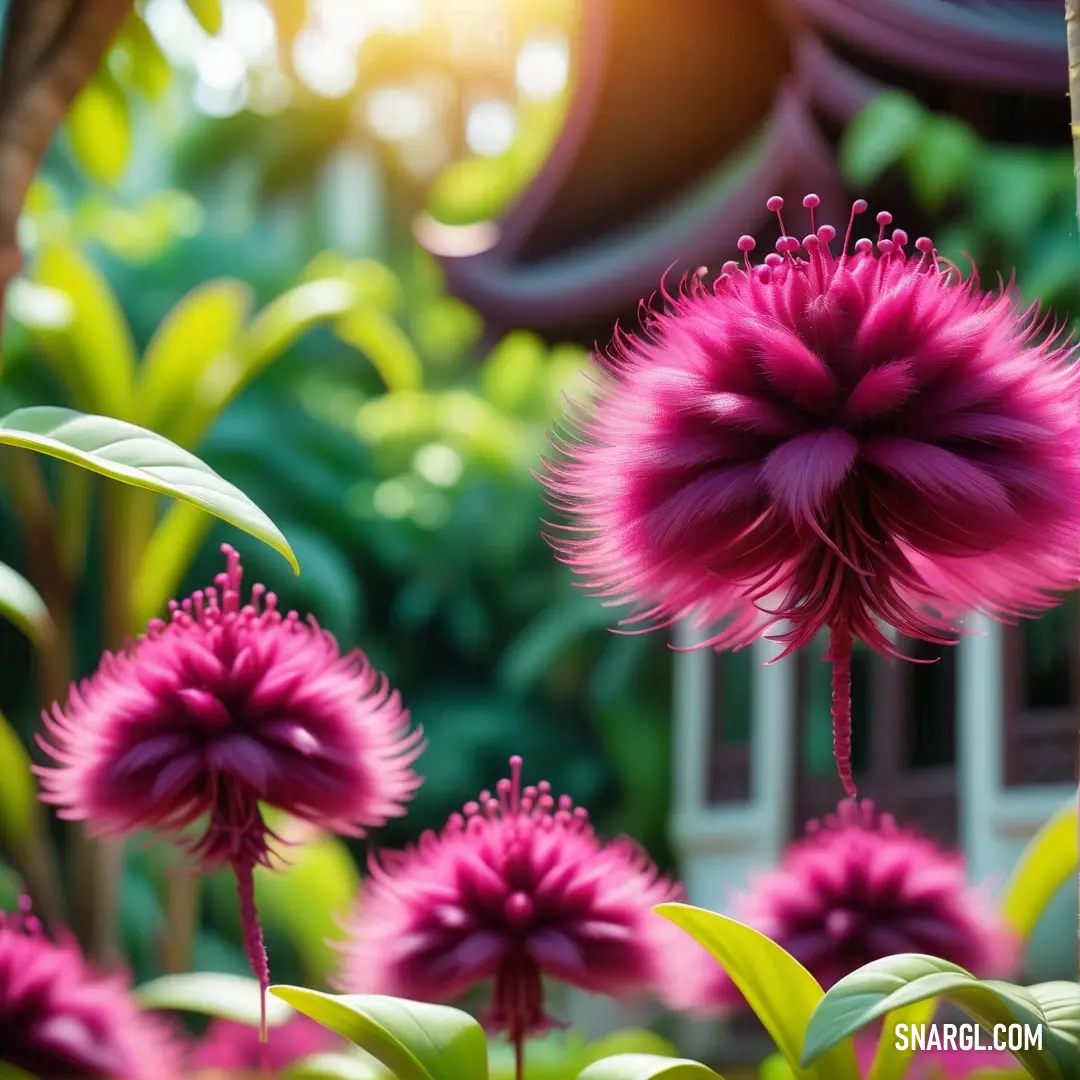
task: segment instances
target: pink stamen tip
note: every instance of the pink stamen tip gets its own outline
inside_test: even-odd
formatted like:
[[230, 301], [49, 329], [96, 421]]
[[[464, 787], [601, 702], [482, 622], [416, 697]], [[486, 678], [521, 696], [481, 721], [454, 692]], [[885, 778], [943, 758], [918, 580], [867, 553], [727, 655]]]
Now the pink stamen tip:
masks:
[[809, 194], [805, 195], [802, 201], [803, 207], [807, 209], [814, 209], [818, 207], [821, 201], [819, 195], [810, 192]]
[[892, 240], [883, 239], [878, 242], [878, 248], [881, 254], [885, 256], [892, 255], [895, 250], [895, 245]]
[[721, 270], [721, 275], [729, 275], [738, 271], [739, 267], [737, 263], [731, 259], [723, 263]]
[[856, 242], [854, 250], [859, 254], [865, 255], [871, 253], [873, 249], [873, 242], [870, 238], [863, 237]]
[[917, 250], [924, 254], [928, 254], [932, 253], [934, 245], [932, 239], [926, 236], [920, 236], [915, 242], [915, 246]]
[[817, 231], [818, 238], [824, 243], [830, 243], [837, 235], [836, 230], [833, 226], [825, 224], [821, 226]]
[[820, 237], [813, 233], [805, 235], [802, 241], [802, 246], [809, 250], [817, 246], [821, 242]]
[[784, 206], [784, 199], [776, 194], [767, 200], [766, 207], [769, 211], [775, 213], [781, 211]]
[[852, 205], [852, 210], [855, 215], [861, 214], [867, 211], [868, 207], [867, 200], [861, 199], [856, 199]]
[[764, 260], [765, 265], [771, 267], [776, 267], [783, 264], [783, 256], [774, 252], [767, 255]]
[[876, 222], [880, 225], [888, 225], [892, 223], [893, 218], [890, 212], [882, 210], [876, 216]]
[[909, 239], [908, 235], [904, 229], [895, 229], [892, 234], [892, 241], [899, 247], [903, 247], [908, 243]]
[[737, 240], [737, 247], [740, 252], [747, 253], [752, 252], [756, 247], [756, 241], [752, 236], [744, 234]]

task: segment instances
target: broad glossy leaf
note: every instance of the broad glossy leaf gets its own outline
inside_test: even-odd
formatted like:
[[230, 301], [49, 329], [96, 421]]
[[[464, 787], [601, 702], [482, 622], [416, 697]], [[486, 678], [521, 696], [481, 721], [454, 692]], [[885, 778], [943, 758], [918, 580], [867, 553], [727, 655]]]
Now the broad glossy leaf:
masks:
[[423, 380], [422, 364], [408, 336], [386, 312], [371, 308], [357, 308], [336, 323], [335, 330], [337, 336], [363, 353], [368, 359], [389, 391], [415, 391], [421, 388]]
[[340, 936], [340, 920], [352, 907], [361, 888], [360, 875], [355, 862], [344, 842], [332, 834], [320, 832], [301, 822], [270, 814], [267, 819], [275, 834], [287, 842], [280, 850], [285, 863], [271, 870], [257, 869], [255, 875], [257, 905], [264, 922], [289, 938], [310, 980], [322, 980], [336, 965], [336, 952], [328, 942]]
[[763, 934], [737, 921], [715, 913], [681, 904], [661, 904], [655, 910], [687, 932], [714, 956], [741, 992], [800, 1080], [815, 1078], [822, 1080], [859, 1080], [859, 1072], [852, 1042], [842, 1035], [831, 1044], [821, 1062], [812, 1066], [800, 1063], [807, 1026], [824, 994], [813, 976], [789, 954]]
[[393, 1075], [372, 1059], [365, 1059], [345, 1054], [331, 1054], [327, 1053], [313, 1056], [296, 1063], [288, 1068], [278, 1076], [277, 1080], [394, 1080]]
[[223, 16], [221, 0], [187, 0], [187, 5], [200, 24], [209, 34], [214, 35], [219, 33], [223, 24]]
[[349, 283], [339, 280], [323, 280], [303, 284], [277, 297], [252, 318], [232, 353], [219, 355], [201, 368], [193, 366], [190, 371], [191, 396], [184, 409], [164, 431], [174, 441], [185, 446], [195, 446], [222, 410], [266, 367], [285, 352], [304, 334], [317, 325], [339, 318], [348, 313], [355, 301], [355, 291]]
[[855, 185], [873, 183], [892, 165], [901, 159], [919, 136], [922, 126], [928, 115], [917, 100], [905, 92], [891, 90], [880, 94], [855, 116], [845, 130], [840, 151], [841, 166], [846, 179]]
[[723, 1080], [714, 1071], [699, 1063], [685, 1059], [676, 1059], [644, 1054], [622, 1054], [605, 1058], [590, 1065], [579, 1074], [578, 1080]]
[[98, 269], [74, 247], [55, 243], [44, 246], [36, 259], [33, 275], [33, 283], [65, 295], [71, 305], [69, 322], [54, 329], [43, 326], [35, 327], [35, 336], [55, 362], [71, 388], [76, 405], [84, 409], [130, 419], [137, 356], [130, 329], [115, 295]]
[[278, 986], [271, 988], [271, 993], [368, 1052], [390, 1070], [398, 1080], [487, 1080], [488, 1066], [486, 1041], [480, 1025], [466, 1013], [450, 1007], [371, 995], [336, 996], [298, 987]]
[[40, 812], [30, 756], [20, 737], [0, 712], [0, 839], [4, 850], [11, 853], [14, 861], [23, 861], [37, 838]]
[[13, 624], [37, 646], [42, 646], [51, 640], [56, 632], [53, 621], [43, 600], [31, 584], [20, 573], [0, 562], [0, 617]]
[[[872, 962], [842, 979], [828, 991], [814, 1012], [807, 1029], [803, 1057], [804, 1062], [815, 1061], [842, 1040], [891, 1012], [931, 998], [944, 998], [954, 1003], [980, 1024], [992, 1029], [997, 1024], [1048, 1025], [1048, 1021], [1033, 994], [1024, 988], [997, 981], [980, 981], [963, 969], [938, 958], [916, 954], [901, 954]], [[1054, 1058], [1048, 1051], [1022, 1050], [1015, 1054], [1038, 1080], [1063, 1080]]]
[[0, 419], [0, 443], [43, 453], [146, 490], [188, 502], [260, 539], [285, 557], [298, 573], [299, 568], [290, 546], [275, 525], [251, 500], [193, 455], [152, 432], [121, 421], [53, 407], [32, 407], [18, 410]]
[[1005, 920], [1021, 938], [1026, 940], [1034, 930], [1044, 911], [1067, 881], [1071, 881], [1076, 872], [1078, 861], [1077, 810], [1075, 798], [1070, 800], [1039, 831], [1027, 845], [1009, 879], [1002, 902], [1002, 910]]
[[1042, 1009], [1050, 1027], [1044, 1030], [1044, 1049], [1054, 1057], [1062, 1071], [1062, 1076], [1074, 1076], [1080, 1074], [1080, 985], [1072, 981], [1055, 981], [1034, 985], [1027, 989]]
[[97, 181], [111, 186], [121, 179], [129, 161], [132, 147], [132, 122], [128, 100], [122, 89], [106, 69], [100, 69], [89, 81], [75, 99], [67, 116], [66, 127], [69, 143], [76, 158], [87, 174]]
[[937, 1008], [937, 1000], [932, 998], [894, 1011], [886, 1016], [882, 1031], [867, 1080], [904, 1080], [909, 1065], [916, 1052], [914, 1046], [904, 1050], [897, 1049], [896, 1029], [898, 1025], [925, 1025], [930, 1023]]
[[182, 298], [166, 316], [146, 350], [139, 383], [137, 407], [140, 423], [157, 430], [190, 395], [192, 372], [204, 370], [218, 358], [232, 350], [254, 303], [251, 289], [244, 283], [230, 278], [206, 282]]
[[[222, 1018], [253, 1027], [258, 1026], [260, 1021], [260, 994], [258, 984], [254, 979], [238, 975], [212, 972], [193, 973], [164, 976], [135, 988], [135, 997], [141, 1007], [148, 1010], [186, 1012]], [[270, 1027], [277, 1027], [287, 1022], [294, 1014], [293, 1009], [283, 1001], [267, 997], [267, 1022]]]

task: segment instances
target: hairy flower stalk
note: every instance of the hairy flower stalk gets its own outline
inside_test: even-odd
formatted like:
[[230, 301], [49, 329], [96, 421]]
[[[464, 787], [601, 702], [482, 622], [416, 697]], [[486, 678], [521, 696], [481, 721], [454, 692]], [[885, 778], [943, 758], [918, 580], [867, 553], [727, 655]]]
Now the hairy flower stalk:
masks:
[[511, 776], [454, 815], [440, 834], [426, 833], [415, 847], [374, 858], [353, 919], [338, 984], [344, 992], [385, 994], [428, 1001], [449, 1001], [482, 981], [493, 980], [492, 1000], [484, 1020], [491, 1029], [505, 1032], [515, 1048], [518, 1079], [522, 1077], [525, 1038], [554, 1024], [544, 1007], [543, 976], [554, 978], [587, 991], [620, 996], [657, 989], [666, 974], [667, 945], [686, 937], [650, 910], [656, 904], [681, 897], [678, 888], [660, 875], [644, 853], [628, 838], [602, 843], [591, 828], [586, 811], [565, 795], [555, 799], [547, 782], [521, 788], [522, 758], [510, 759]]
[[358, 836], [400, 814], [421, 781], [410, 767], [422, 749], [420, 731], [412, 731], [398, 696], [358, 650], [342, 656], [335, 639], [311, 618], [302, 623], [296, 612], [280, 613], [275, 595], [256, 583], [249, 603], [242, 603], [242, 569], [238, 552], [225, 544], [227, 567], [214, 586], [170, 606], [171, 620], [151, 622], [146, 634], [122, 654], [105, 654], [95, 675], [70, 691], [66, 711], [56, 705], [43, 717], [47, 734], [38, 741], [58, 766], [40, 769], [44, 801], [57, 805], [61, 818], [86, 821], [101, 835], [119, 837], [149, 828], [172, 834], [186, 847], [200, 870], [230, 865], [236, 875], [246, 951], [263, 993], [263, 1038], [269, 970], [254, 899], [254, 868], [272, 865], [274, 835], [262, 819], [263, 803], [328, 831]]
[[91, 969], [73, 938], [54, 940], [47, 938], [25, 900], [18, 913], [0, 913], [0, 1072], [6, 1063], [41, 1080], [99, 1080], [102, 1076], [120, 1080], [179, 1080], [181, 1054], [170, 1030], [157, 1019], [139, 1011], [131, 997], [126, 979], [119, 975], [106, 976]]
[[975, 610], [1006, 621], [1050, 607], [1080, 578], [1080, 380], [1071, 362], [1075, 348], [1007, 288], [990, 294], [941, 259], [929, 237], [911, 242], [886, 211], [877, 214], [878, 238], [852, 239], [856, 219], [868, 206], [857, 199], [837, 254], [835, 228], [814, 222], [819, 198], [805, 196], [811, 231], [801, 240], [786, 234], [780, 197], [768, 199], [783, 234], [760, 265], [752, 265], [753, 237], [737, 240], [744, 262], [728, 261], [710, 287], [699, 273], [658, 313], [648, 315], [641, 336], [620, 335], [602, 365], [594, 401], [573, 411], [573, 434], [560, 439], [542, 477], [554, 506], [570, 517], [550, 541], [557, 552], [600, 596], [638, 608], [630, 621], [663, 627], [684, 619], [711, 630], [706, 646], [741, 649], [763, 634], [782, 644], [784, 657], [828, 630], [833, 693], [834, 746], [845, 792], [856, 794], [851, 768], [850, 657], [856, 639], [887, 656], [905, 656], [893, 633], [942, 644], [955, 642], [965, 613]]

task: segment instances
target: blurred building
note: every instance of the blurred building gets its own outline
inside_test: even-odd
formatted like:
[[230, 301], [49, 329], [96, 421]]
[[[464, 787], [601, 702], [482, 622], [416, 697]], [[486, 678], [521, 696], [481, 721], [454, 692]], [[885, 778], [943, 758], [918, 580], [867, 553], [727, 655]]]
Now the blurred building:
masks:
[[[1038, 620], [1004, 628], [975, 615], [967, 622], [967, 633], [955, 648], [902, 641], [906, 654], [927, 663], [894, 662], [863, 649], [853, 659], [854, 769], [859, 792], [896, 816], [966, 853], [972, 881], [1002, 883], [1028, 840], [1074, 792], [1076, 780], [1077, 633], [1071, 601]], [[829, 665], [822, 661], [824, 637], [819, 646], [767, 666], [776, 646], [763, 641], [740, 653], [688, 652], [676, 654], [676, 801], [673, 829], [692, 901], [722, 909], [725, 896], [755, 871], [772, 864], [809, 819], [831, 811], [843, 794], [832, 756]], [[1028, 960], [1039, 973], [1053, 974], [1053, 951], [1036, 948]], [[1056, 915], [1045, 929], [1045, 941], [1066, 930]]]

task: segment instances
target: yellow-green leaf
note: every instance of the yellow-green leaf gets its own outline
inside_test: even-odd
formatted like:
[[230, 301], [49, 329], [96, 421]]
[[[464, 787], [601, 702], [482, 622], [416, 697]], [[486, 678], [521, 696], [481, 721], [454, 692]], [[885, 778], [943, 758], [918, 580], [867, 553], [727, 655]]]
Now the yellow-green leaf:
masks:
[[190, 453], [152, 432], [118, 420], [54, 407], [22, 408], [0, 419], [0, 445], [10, 445], [47, 454], [133, 486], [188, 502], [252, 535], [281, 553], [299, 574], [299, 568], [291, 548], [276, 526], [249, 498]]
[[54, 327], [41, 325], [34, 328], [34, 334], [70, 386], [76, 405], [88, 411], [103, 412], [130, 419], [137, 356], [130, 329], [115, 295], [97, 268], [74, 247], [50, 243], [42, 249], [34, 266], [33, 279], [37, 285], [65, 296], [70, 303], [70, 318]]
[[37, 838], [40, 812], [30, 757], [21, 739], [4, 716], [0, 713], [0, 839], [3, 849], [11, 854], [15, 863], [22, 863]]
[[608, 1057], [590, 1065], [579, 1074], [578, 1080], [723, 1080], [714, 1071], [699, 1063], [685, 1059], [676, 1059], [644, 1054], [622, 1054]]
[[655, 910], [684, 930], [714, 956], [741, 992], [792, 1068], [797, 1080], [859, 1080], [860, 1076], [853, 1046], [849, 1038], [838, 1039], [821, 1061], [812, 1065], [800, 1064], [808, 1023], [823, 997], [823, 991], [812, 975], [794, 958], [769, 938], [748, 926], [716, 913], [681, 904], [660, 904]]
[[292, 346], [296, 340], [315, 326], [341, 317], [351, 309], [356, 291], [345, 281], [325, 280], [305, 283], [279, 296], [255, 315], [241, 336], [233, 353], [221, 354], [200, 370], [193, 366], [189, 374], [191, 381], [191, 396], [185, 408], [165, 430], [165, 434], [182, 446], [195, 446], [218, 415], [257, 375]]
[[221, 0], [187, 0], [188, 7], [204, 29], [211, 35], [217, 35], [221, 30], [223, 23], [223, 15]]
[[304, 1059], [290, 1066], [278, 1076], [278, 1080], [396, 1080], [389, 1072], [370, 1057], [360, 1057], [348, 1054], [323, 1053]]
[[480, 1025], [468, 1014], [446, 1006], [371, 995], [336, 996], [298, 987], [274, 986], [270, 992], [296, 1009], [365, 1050], [389, 1069], [400, 1080], [488, 1080], [488, 1061], [486, 1041]]
[[126, 79], [133, 88], [150, 100], [158, 100], [169, 86], [172, 78], [172, 68], [153, 35], [141, 17], [133, 11], [124, 23], [118, 43], [127, 53], [131, 65]]
[[175, 595], [185, 574], [212, 525], [212, 519], [192, 504], [178, 502], [169, 507], [153, 532], [134, 575], [131, 593], [131, 606], [136, 624], [144, 624], [153, 618], [161, 616], [169, 599]]
[[931, 998], [894, 1011], [886, 1016], [870, 1071], [867, 1080], [904, 1080], [909, 1065], [916, 1052], [915, 1047], [909, 1044], [907, 1049], [901, 1050], [897, 1048], [896, 1030], [899, 1025], [922, 1027], [930, 1023], [937, 1008], [937, 999]]
[[[256, 980], [244, 976], [213, 972], [192, 973], [164, 976], [142, 985], [135, 990], [135, 997], [142, 1008], [150, 1010], [188, 1012], [222, 1018], [251, 1027], [259, 1026], [260, 1020], [261, 994]], [[266, 1004], [268, 1027], [280, 1027], [294, 1016], [294, 1010], [283, 1001], [268, 998]]]
[[56, 633], [52, 619], [44, 602], [32, 585], [20, 573], [0, 562], [0, 616], [17, 627], [38, 647], [47, 644]]
[[66, 127], [68, 140], [74, 155], [85, 172], [96, 181], [112, 186], [121, 179], [130, 157], [132, 146], [132, 127], [129, 103], [122, 89], [106, 69], [99, 69], [77, 96], [68, 113]]
[[417, 391], [422, 387], [423, 375], [421, 362], [409, 338], [387, 313], [373, 308], [356, 308], [334, 326], [337, 336], [363, 353], [376, 370], [388, 391]]
[[137, 395], [137, 406], [140, 422], [151, 428], [159, 428], [184, 402], [191, 392], [191, 372], [203, 370], [233, 348], [251, 310], [253, 298], [250, 288], [242, 282], [230, 279], [219, 279], [204, 284], [186, 295], [171, 310], [160, 325], [145, 353]]
[[310, 981], [323, 980], [336, 965], [337, 955], [329, 941], [340, 935], [340, 920], [352, 908], [361, 887], [357, 866], [346, 845], [338, 837], [314, 829], [302, 822], [269, 813], [266, 820], [275, 833], [288, 843], [282, 850], [284, 863], [271, 870], [257, 869], [255, 875], [257, 904], [264, 921], [290, 940]]
[[1076, 873], [1078, 861], [1077, 810], [1075, 798], [1071, 800], [1045, 824], [1027, 845], [1009, 879], [1004, 894], [1002, 909], [1005, 920], [1020, 937], [1026, 940], [1034, 930], [1046, 908], [1066, 882], [1071, 880]]

